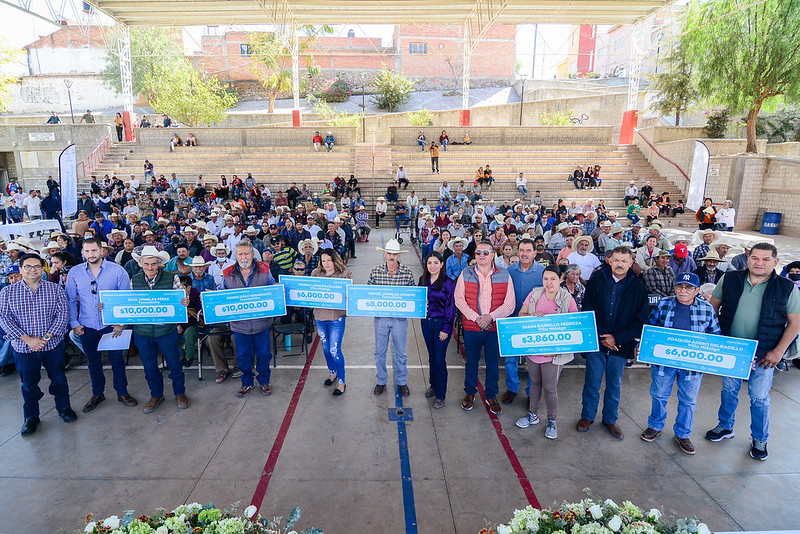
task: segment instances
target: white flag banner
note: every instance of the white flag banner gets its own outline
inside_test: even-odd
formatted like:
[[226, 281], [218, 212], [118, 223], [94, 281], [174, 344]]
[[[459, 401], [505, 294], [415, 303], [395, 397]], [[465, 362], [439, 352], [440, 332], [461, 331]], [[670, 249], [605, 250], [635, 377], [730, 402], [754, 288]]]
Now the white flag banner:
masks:
[[59, 157], [59, 170], [62, 211], [62, 217], [67, 217], [77, 213], [77, 177], [76, 154], [76, 149], [74, 143], [63, 150]]
[[696, 211], [702, 206], [704, 202], [710, 158], [710, 153], [706, 145], [700, 141], [696, 141], [690, 179], [689, 190], [687, 196], [686, 206], [691, 210]]

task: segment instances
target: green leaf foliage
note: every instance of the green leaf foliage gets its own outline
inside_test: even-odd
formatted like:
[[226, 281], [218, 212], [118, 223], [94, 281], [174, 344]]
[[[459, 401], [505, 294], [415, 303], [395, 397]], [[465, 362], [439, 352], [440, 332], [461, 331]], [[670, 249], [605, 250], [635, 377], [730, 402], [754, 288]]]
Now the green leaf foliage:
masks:
[[12, 47], [0, 36], [0, 112], [5, 111], [10, 103], [11, 98], [9, 94], [12, 86], [17, 82], [18, 77], [5, 73], [4, 67], [9, 64], [18, 61], [22, 55], [22, 51]]
[[433, 125], [433, 114], [426, 108], [422, 108], [420, 111], [409, 113], [409, 119], [412, 125], [421, 127], [425, 126], [429, 126]]
[[692, 65], [687, 59], [685, 45], [681, 42], [673, 45], [666, 54], [661, 66], [661, 71], [648, 77], [651, 83], [650, 88], [655, 94], [655, 98], [650, 108], [662, 115], [674, 115], [676, 125], [680, 124], [681, 115], [687, 112], [691, 103], [697, 99], [698, 93], [692, 75]]
[[571, 121], [571, 116], [573, 113], [573, 109], [566, 113], [562, 111], [558, 110], [551, 113], [543, 113], [539, 119], [539, 124], [543, 126], [568, 126], [573, 124]]
[[733, 114], [747, 112], [747, 152], [756, 152], [756, 119], [765, 100], [782, 94], [789, 102], [796, 102], [800, 96], [800, 0], [766, 0], [759, 2], [744, 0], [715, 0], [710, 2], [695, 2], [689, 5], [686, 11], [684, 40], [688, 57], [692, 64], [700, 95], [708, 99], [711, 103], [728, 109]]
[[409, 101], [414, 87], [415, 80], [409, 78], [402, 73], [383, 67], [375, 79], [372, 84], [375, 88], [377, 94], [373, 97], [373, 101], [378, 108], [393, 112], [401, 106]]
[[317, 98], [312, 95], [308, 95], [307, 100], [309, 104], [313, 107], [315, 113], [321, 117], [329, 126], [348, 127], [353, 127], [360, 126], [364, 117], [364, 113], [352, 114], [345, 111], [340, 111], [333, 108], [324, 100]]

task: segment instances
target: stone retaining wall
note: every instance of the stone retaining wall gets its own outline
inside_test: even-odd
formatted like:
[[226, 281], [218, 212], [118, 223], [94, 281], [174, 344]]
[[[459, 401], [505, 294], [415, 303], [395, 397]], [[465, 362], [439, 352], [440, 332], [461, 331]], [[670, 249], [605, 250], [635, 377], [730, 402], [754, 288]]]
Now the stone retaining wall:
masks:
[[566, 126], [500, 127], [426, 127], [422, 128], [411, 126], [407, 127], [391, 127], [391, 144], [396, 145], [415, 145], [420, 130], [424, 131], [427, 141], [438, 140], [442, 130], [446, 130], [451, 141], [463, 141], [464, 134], [468, 132], [471, 139], [477, 146], [485, 145], [504, 146], [527, 146], [533, 149], [543, 145], [608, 145], [612, 144], [614, 126]]

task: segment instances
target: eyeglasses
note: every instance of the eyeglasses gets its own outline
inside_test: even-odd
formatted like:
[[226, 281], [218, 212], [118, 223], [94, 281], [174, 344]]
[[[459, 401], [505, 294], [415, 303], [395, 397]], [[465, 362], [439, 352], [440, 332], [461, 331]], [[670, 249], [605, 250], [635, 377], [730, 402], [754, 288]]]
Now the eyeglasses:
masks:
[[43, 269], [43, 266], [39, 265], [26, 265], [21, 268], [28, 272], [38, 271]]
[[494, 251], [480, 250], [476, 250], [475, 253], [476, 255], [480, 255], [487, 256], [494, 253], [492, 252]]

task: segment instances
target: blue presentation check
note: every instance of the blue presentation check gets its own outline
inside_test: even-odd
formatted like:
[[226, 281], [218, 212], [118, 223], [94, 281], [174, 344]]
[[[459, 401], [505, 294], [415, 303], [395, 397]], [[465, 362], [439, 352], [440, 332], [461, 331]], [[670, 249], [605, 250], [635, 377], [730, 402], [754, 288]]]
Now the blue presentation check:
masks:
[[542, 317], [529, 316], [498, 319], [496, 323], [500, 354], [503, 358], [529, 355], [543, 355], [588, 352], [595, 352], [599, 350], [598, 338], [594, 312], [584, 312], [546, 315]]
[[286, 306], [346, 310], [347, 287], [352, 284], [352, 280], [334, 278], [279, 275], [279, 282], [285, 286]]
[[645, 325], [642, 334], [638, 361], [653, 364], [723, 376], [745, 379], [749, 377], [758, 342], [754, 340], [700, 333], [676, 329]]
[[187, 308], [180, 301], [187, 296], [183, 290], [100, 290], [99, 295], [100, 301], [103, 305], [102, 318], [105, 325], [162, 324], [179, 324], [188, 322]]
[[427, 311], [427, 287], [407, 286], [355, 285], [347, 286], [347, 316], [411, 318], [425, 318]]
[[281, 316], [286, 315], [286, 307], [283, 284], [261, 286], [238, 289], [211, 291], [204, 291], [201, 295], [204, 316], [206, 325], [241, 320]]

